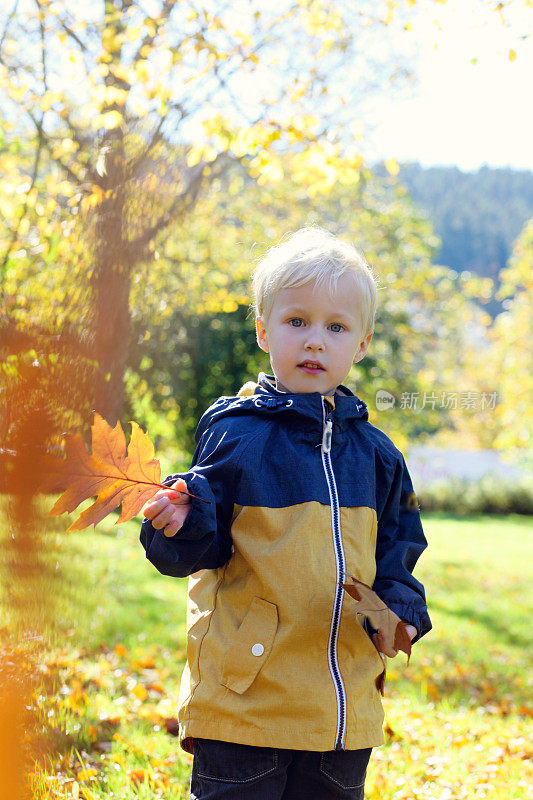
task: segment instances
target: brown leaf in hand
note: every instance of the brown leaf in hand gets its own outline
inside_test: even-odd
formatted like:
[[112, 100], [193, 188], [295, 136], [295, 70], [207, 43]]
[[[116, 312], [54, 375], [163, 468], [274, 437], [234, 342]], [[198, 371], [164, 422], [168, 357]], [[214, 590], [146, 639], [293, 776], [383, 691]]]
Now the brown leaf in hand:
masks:
[[411, 640], [403, 622], [379, 597], [369, 586], [350, 576], [351, 583], [341, 584], [348, 594], [357, 601], [355, 605], [356, 612], [361, 614], [368, 619], [372, 627], [378, 631], [377, 638], [377, 648], [380, 650], [384, 649], [401, 650], [407, 654], [409, 660], [411, 652]]
[[178, 720], [175, 718], [166, 718], [164, 721], [166, 731], [170, 734], [175, 736], [179, 736], [179, 729], [180, 731]]
[[66, 489], [49, 513], [55, 515], [73, 512], [81, 502], [96, 495], [95, 501], [67, 530], [80, 530], [91, 524], [95, 525], [122, 503], [122, 510], [118, 522], [125, 522], [138, 514], [147, 501], [153, 497], [159, 489], [163, 488], [159, 461], [154, 458], [154, 448], [150, 439], [135, 422], [131, 422], [132, 433], [128, 449], [120, 422], [113, 428], [96, 412], [92, 428], [92, 456], [88, 451], [82, 436], [78, 434], [66, 439], [66, 459], [46, 455], [41, 462], [42, 475], [40, 491], [51, 492]]
[[376, 679], [375, 683], [378, 690], [383, 697], [384, 695], [384, 691], [386, 676], [386, 668], [384, 665], [384, 668], [382, 672]]

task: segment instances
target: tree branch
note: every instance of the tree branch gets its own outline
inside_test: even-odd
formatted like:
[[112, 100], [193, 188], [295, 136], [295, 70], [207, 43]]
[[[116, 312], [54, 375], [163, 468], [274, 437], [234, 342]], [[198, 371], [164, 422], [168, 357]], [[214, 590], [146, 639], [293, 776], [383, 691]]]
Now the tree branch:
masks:
[[[133, 178], [141, 165], [148, 157], [153, 148], [162, 138], [161, 129], [169, 114], [167, 113], [160, 118], [153, 132], [149, 142], [139, 155], [126, 165], [125, 174], [126, 172], [126, 180]], [[177, 109], [180, 113], [179, 123], [188, 115], [181, 104], [176, 103], [171, 105], [171, 109]]]
[[45, 41], [45, 34], [43, 22], [44, 14], [42, 10], [40, 0], [35, 0], [38, 12], [41, 46], [41, 59], [43, 74], [43, 82], [44, 92], [48, 91], [47, 63]]
[[[189, 170], [187, 185], [182, 192], [177, 195], [168, 209], [158, 220], [134, 240], [125, 243], [127, 259], [134, 263], [140, 261], [144, 255], [144, 249], [153, 238], [171, 222], [178, 209], [189, 210], [193, 207], [197, 199], [203, 175], [207, 162], [201, 162]], [[211, 167], [226, 155], [220, 153], [215, 160], [208, 163]]]
[[[87, 61], [87, 56], [90, 56], [90, 47], [88, 43], [84, 42], [82, 38], [75, 32], [72, 26], [75, 22], [75, 18], [72, 18], [67, 9], [65, 18], [57, 19], [61, 27], [65, 32], [78, 46], [80, 50], [85, 71], [87, 77], [89, 77], [91, 71]], [[70, 23], [70, 19], [72, 19], [72, 23]]]
[[[53, 155], [52, 148], [52, 143], [48, 137], [42, 133], [43, 139], [42, 143], [53, 159], [67, 174], [72, 181], [78, 185], [81, 185], [84, 181], [72, 171], [69, 165], [65, 163], [58, 157]], [[27, 113], [34, 124], [39, 130], [40, 123], [35, 118], [32, 113], [28, 111]]]
[[[133, 57], [133, 63], [136, 64], [142, 57], [140, 53], [143, 47], [152, 45], [156, 38], [158, 32], [157, 27], [154, 34], [147, 33], [143, 38]], [[163, 5], [159, 14], [159, 19], [169, 18], [172, 11], [178, 0], [164, 0]]]
[[13, 8], [11, 12], [8, 16], [5, 24], [4, 29], [0, 38], [0, 50], [2, 47], [11, 21], [16, 14], [19, 0], [15, 0]]
[[[7, 264], [14, 245], [18, 238], [20, 226], [28, 210], [30, 193], [34, 187], [37, 178], [42, 149], [44, 142], [44, 135], [42, 127], [42, 117], [39, 122], [35, 121], [38, 137], [32, 172], [31, 176], [30, 187], [27, 192], [25, 200], [20, 214], [15, 227], [12, 232], [4, 257], [0, 266], [0, 276], [4, 276]], [[3, 295], [4, 290], [2, 285], [1, 290]]]
[[83, 52], [84, 53], [88, 53], [88, 47], [80, 38], [75, 31], [70, 28], [64, 20], [60, 20], [60, 24], [63, 29], [67, 35], [75, 41]]

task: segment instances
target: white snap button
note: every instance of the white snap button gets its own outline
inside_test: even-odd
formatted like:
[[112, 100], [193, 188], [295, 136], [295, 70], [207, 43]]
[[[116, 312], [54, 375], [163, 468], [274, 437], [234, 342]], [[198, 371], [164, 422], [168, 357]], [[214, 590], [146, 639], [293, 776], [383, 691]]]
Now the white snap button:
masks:
[[264, 649], [265, 649], [262, 643], [256, 643], [252, 646], [251, 650], [253, 655], [256, 656], [260, 656], [264, 653]]

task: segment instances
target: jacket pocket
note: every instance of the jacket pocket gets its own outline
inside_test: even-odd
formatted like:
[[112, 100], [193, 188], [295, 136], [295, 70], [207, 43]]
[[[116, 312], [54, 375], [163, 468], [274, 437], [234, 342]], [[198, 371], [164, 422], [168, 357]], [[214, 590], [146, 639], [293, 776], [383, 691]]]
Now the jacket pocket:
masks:
[[252, 683], [270, 654], [278, 625], [278, 610], [276, 605], [258, 597], [254, 597], [250, 606], [226, 654], [223, 665], [221, 683], [231, 690], [239, 694], [244, 693]]

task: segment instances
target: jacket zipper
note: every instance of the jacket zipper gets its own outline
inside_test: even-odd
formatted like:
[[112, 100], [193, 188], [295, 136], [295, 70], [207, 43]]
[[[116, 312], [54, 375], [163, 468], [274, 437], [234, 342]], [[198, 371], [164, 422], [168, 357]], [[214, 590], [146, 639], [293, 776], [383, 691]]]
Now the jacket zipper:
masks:
[[343, 593], [342, 584], [344, 580], [345, 566], [345, 559], [343, 547], [340, 520], [340, 511], [337, 488], [331, 460], [331, 450], [333, 419], [333, 409], [322, 397], [324, 426], [321, 450], [322, 461], [330, 497], [332, 532], [336, 563], [337, 575], [334, 602], [328, 646], [328, 655], [329, 665], [337, 697], [337, 728], [335, 742], [335, 750], [343, 750], [346, 727], [346, 692], [338, 664], [337, 649], [337, 640], [343, 600]]

